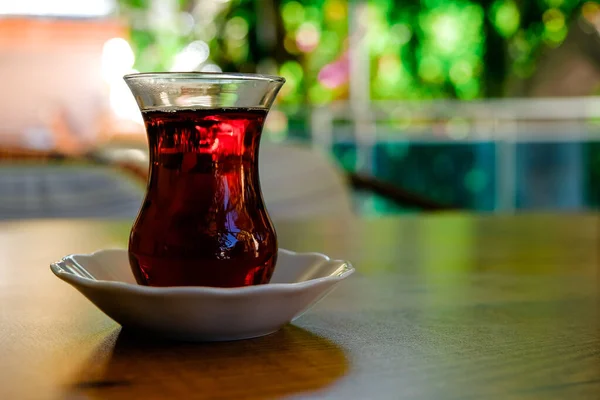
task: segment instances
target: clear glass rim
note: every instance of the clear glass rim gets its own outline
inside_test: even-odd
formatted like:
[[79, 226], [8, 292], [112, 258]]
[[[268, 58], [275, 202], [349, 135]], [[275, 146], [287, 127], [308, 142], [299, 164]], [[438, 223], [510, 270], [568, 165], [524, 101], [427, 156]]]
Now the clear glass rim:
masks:
[[250, 73], [234, 73], [212, 72], [192, 72], [146, 72], [123, 75], [123, 79], [127, 80], [150, 79], [188, 80], [204, 80], [243, 81], [264, 81], [278, 83], [285, 83], [285, 78], [274, 75], [270, 75]]

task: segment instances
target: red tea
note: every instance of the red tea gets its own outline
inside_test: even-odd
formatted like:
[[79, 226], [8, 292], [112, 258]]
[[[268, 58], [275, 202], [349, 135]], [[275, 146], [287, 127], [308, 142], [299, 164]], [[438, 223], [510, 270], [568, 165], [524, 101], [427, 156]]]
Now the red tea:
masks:
[[129, 255], [131, 267], [139, 284], [154, 286], [201, 286], [234, 287], [269, 283], [277, 258], [277, 244], [275, 232], [264, 206], [258, 178], [258, 151], [261, 132], [267, 111], [263, 109], [240, 109], [196, 110], [186, 109], [171, 111], [147, 111], [143, 113], [150, 145], [150, 171], [147, 193], [137, 219], [132, 228], [129, 244]]

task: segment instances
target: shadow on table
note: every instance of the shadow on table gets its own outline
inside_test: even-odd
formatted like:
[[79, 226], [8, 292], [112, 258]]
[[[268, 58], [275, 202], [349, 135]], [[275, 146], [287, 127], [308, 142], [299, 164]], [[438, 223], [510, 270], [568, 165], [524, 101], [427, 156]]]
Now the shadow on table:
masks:
[[[207, 343], [185, 343], [165, 341], [144, 336], [125, 330], [119, 333], [106, 365], [96, 377], [90, 375], [90, 371], [98, 370], [98, 361], [101, 357], [95, 356], [91, 358], [89, 368], [84, 368], [72, 387], [71, 394], [77, 397], [77, 393], [88, 398], [125, 398], [129, 399], [166, 398], [278, 398], [325, 388], [346, 374], [349, 368], [349, 362], [342, 349], [332, 342], [293, 325], [288, 325], [275, 334], [260, 338], [231, 342]], [[106, 346], [102, 346], [99, 352], [106, 352]]]

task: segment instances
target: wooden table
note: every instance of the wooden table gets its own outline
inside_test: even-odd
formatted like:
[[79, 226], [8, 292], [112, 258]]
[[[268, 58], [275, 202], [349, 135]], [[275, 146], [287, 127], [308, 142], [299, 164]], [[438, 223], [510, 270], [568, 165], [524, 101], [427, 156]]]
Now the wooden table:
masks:
[[539, 215], [498, 217], [457, 214], [347, 221], [278, 222], [281, 246], [301, 251], [320, 251], [353, 261], [358, 272], [296, 323], [271, 336], [247, 341], [212, 344], [190, 344], [155, 342], [128, 334], [69, 286], [52, 276], [47, 265], [65, 254], [125, 245], [130, 222], [60, 220], [0, 223], [0, 399], [87, 399], [224, 398], [247, 399], [316, 397], [346, 399], [600, 399], [600, 319], [598, 250], [600, 245], [597, 215]]

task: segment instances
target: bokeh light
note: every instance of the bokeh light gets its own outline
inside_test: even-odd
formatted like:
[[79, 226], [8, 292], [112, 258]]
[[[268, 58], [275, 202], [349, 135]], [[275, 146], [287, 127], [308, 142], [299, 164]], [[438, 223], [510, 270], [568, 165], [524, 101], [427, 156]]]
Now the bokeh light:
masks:
[[449, 74], [451, 81], [456, 84], [459, 85], [469, 82], [473, 77], [473, 67], [468, 61], [463, 59], [455, 61], [450, 69]]
[[217, 73], [222, 72], [222, 69], [218, 65], [210, 63], [206, 63], [208, 64], [203, 65], [201, 69], [199, 70], [202, 72], [210, 72]]
[[561, 30], [565, 25], [565, 19], [564, 15], [560, 10], [556, 9], [548, 9], [543, 15], [543, 21], [546, 29], [550, 31], [555, 32]]
[[270, 111], [268, 116], [265, 122], [265, 132], [269, 140], [273, 142], [279, 142], [283, 141], [287, 137], [288, 123], [288, 119], [287, 115], [283, 112], [276, 109]]
[[230, 59], [234, 62], [241, 64], [247, 59], [249, 50], [247, 40], [238, 40], [230, 39], [225, 42], [226, 53]]
[[178, 17], [179, 21], [178, 26], [180, 34], [185, 36], [192, 33], [196, 23], [192, 14], [188, 12], [181, 12]]
[[378, 95], [383, 98], [393, 98], [398, 96], [398, 93], [405, 90], [409, 82], [409, 76], [406, 69], [405, 69], [399, 56], [395, 54], [388, 54], [379, 58], [376, 77], [373, 83], [373, 88]]
[[305, 21], [305, 10], [303, 5], [296, 1], [289, 1], [283, 5], [281, 10], [282, 16], [283, 21], [287, 28], [291, 30], [295, 28]]
[[326, 18], [333, 21], [344, 21], [347, 17], [348, 5], [347, 1], [341, 0], [326, 0], [324, 5], [325, 13]]
[[520, 25], [520, 12], [516, 3], [512, 0], [496, 0], [492, 7], [491, 17], [496, 28], [499, 34], [505, 37], [510, 37], [516, 33]]
[[215, 38], [217, 34], [217, 28], [214, 22], [203, 24], [196, 24], [195, 28], [197, 36], [204, 41], [209, 42]]
[[592, 1], [587, 1], [582, 7], [582, 15], [588, 22], [592, 24], [596, 24], [600, 17], [600, 4]]
[[485, 37], [484, 25], [485, 21], [483, 9], [480, 5], [468, 2], [430, 2], [426, 2], [430, 8], [420, 13], [418, 17], [418, 25], [415, 31], [417, 46], [416, 52], [412, 50], [402, 50], [402, 54], [407, 57], [416, 56], [416, 74], [420, 80], [410, 85], [410, 92], [404, 93], [407, 97], [420, 99], [427, 98], [446, 97], [453, 86], [454, 95], [460, 98], [471, 98], [476, 97], [480, 94], [471, 92], [476, 88], [482, 88], [479, 84], [472, 83], [481, 80], [481, 72], [479, 68], [484, 53], [483, 49]]
[[296, 44], [298, 49], [303, 52], [311, 52], [318, 46], [320, 37], [320, 32], [318, 27], [314, 23], [308, 22], [304, 22], [299, 28], [296, 34]]
[[426, 30], [433, 33], [431, 36], [434, 45], [441, 53], [451, 53], [455, 51], [460, 43], [461, 35], [461, 27], [462, 23], [458, 16], [453, 13], [444, 13], [435, 11], [429, 16], [424, 18], [424, 24], [426, 24]]
[[225, 30], [226, 35], [228, 39], [239, 41], [244, 39], [248, 34], [249, 27], [247, 21], [243, 18], [239, 16], [235, 16], [226, 23]]
[[192, 71], [199, 67], [204, 62], [208, 59], [210, 51], [207, 43], [203, 41], [198, 40], [187, 45], [181, 52], [177, 54], [170, 70], [173, 71]]
[[443, 71], [443, 66], [441, 61], [437, 58], [433, 56], [425, 56], [419, 60], [419, 74], [423, 80], [430, 82], [436, 83], [440, 83], [444, 80]]
[[324, 66], [321, 70], [318, 75], [318, 80], [323, 86], [327, 88], [332, 89], [336, 88], [348, 82], [349, 78], [349, 67], [347, 57], [345, 57], [340, 60], [334, 62]]
[[120, 38], [112, 38], [104, 43], [102, 53], [102, 74], [104, 79], [108, 84], [120, 79], [133, 68], [135, 61], [135, 56], [131, 47], [127, 40]]
[[391, 26], [391, 32], [392, 40], [397, 46], [402, 46], [409, 42], [412, 36], [412, 31], [410, 27], [406, 24], [402, 23], [399, 23]]
[[552, 47], [556, 47], [562, 43], [566, 37], [568, 31], [565, 22], [565, 16], [560, 10], [553, 8], [548, 10], [543, 14], [544, 32], [544, 38], [547, 44]]
[[[484, 2], [472, 0], [424, 0], [418, 4], [400, 3], [390, 0], [368, 0], [354, 5], [346, 0], [283, 0], [273, 3], [279, 8], [257, 13], [263, 3], [246, 0], [232, 1], [220, 0], [183, 2], [166, 2], [158, 8], [169, 11], [169, 23], [153, 24], [151, 18], [136, 19], [141, 15], [157, 14], [152, 6], [138, 0], [129, 2], [122, 10], [134, 16], [131, 33], [137, 58], [135, 68], [148, 71], [160, 69], [254, 71], [286, 74], [292, 76], [281, 93], [280, 101], [288, 107], [300, 102], [348, 100], [352, 89], [349, 66], [356, 54], [366, 54], [368, 66], [364, 94], [375, 100], [429, 99], [449, 97], [468, 100], [485, 96], [503, 96], [508, 75], [517, 80], [529, 78], [539, 66], [536, 60], [550, 47], [558, 47], [565, 40], [572, 19], [581, 10], [582, 20], [598, 25], [599, 6], [597, 1], [561, 0], [541, 0], [534, 2], [514, 0], [491, 0]], [[210, 54], [193, 54], [185, 50], [187, 43], [201, 40], [210, 50]], [[355, 41], [365, 46], [365, 53], [352, 51]]]

